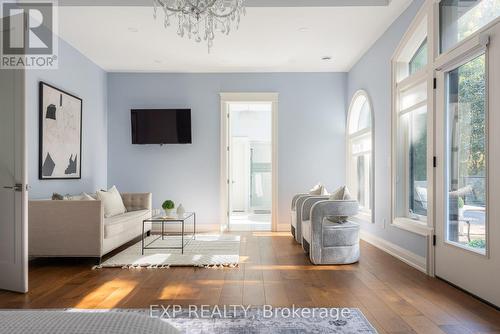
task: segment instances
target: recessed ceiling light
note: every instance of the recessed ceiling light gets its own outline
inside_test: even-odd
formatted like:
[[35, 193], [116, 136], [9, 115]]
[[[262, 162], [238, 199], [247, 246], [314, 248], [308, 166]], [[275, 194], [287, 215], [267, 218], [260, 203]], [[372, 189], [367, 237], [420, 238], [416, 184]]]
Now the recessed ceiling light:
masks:
[[308, 27], [301, 27], [297, 30], [300, 32], [304, 32], [303, 33], [308, 31], [309, 30]]
[[139, 31], [140, 30], [136, 27], [128, 27], [128, 31], [131, 32], [135, 33]]
[[328, 61], [332, 60], [332, 57], [331, 56], [324, 56], [320, 59], [324, 61]]

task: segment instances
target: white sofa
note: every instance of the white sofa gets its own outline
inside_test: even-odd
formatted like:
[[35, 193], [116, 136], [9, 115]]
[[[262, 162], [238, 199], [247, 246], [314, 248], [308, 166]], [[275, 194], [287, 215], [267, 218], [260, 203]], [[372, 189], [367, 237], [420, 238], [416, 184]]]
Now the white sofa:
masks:
[[[33, 257], [94, 257], [99, 258], [122, 245], [142, 235], [142, 221], [151, 217], [152, 205], [152, 193], [120, 193], [127, 212], [113, 217], [105, 218], [102, 202], [98, 200], [29, 200], [29, 254]], [[144, 232], [149, 233], [151, 228], [147, 228]]]

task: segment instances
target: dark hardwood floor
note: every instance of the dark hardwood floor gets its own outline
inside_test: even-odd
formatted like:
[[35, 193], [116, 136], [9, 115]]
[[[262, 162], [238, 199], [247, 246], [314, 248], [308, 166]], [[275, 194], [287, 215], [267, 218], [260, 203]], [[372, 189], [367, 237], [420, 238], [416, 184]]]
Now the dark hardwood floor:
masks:
[[500, 312], [438, 279], [431, 278], [363, 241], [361, 261], [355, 265], [335, 266], [312, 266], [300, 248], [288, 233], [246, 232], [241, 234], [241, 262], [239, 268], [211, 269], [188, 268], [154, 269], [109, 269], [91, 270], [92, 263], [72, 260], [37, 260], [30, 263], [30, 292], [26, 295], [0, 291], [0, 308], [149, 308], [150, 304], [211, 305], [229, 305], [240, 304], [286, 306], [303, 306], [358, 307], [380, 333], [442, 333], [455, 334], [478, 333], [500, 333]]

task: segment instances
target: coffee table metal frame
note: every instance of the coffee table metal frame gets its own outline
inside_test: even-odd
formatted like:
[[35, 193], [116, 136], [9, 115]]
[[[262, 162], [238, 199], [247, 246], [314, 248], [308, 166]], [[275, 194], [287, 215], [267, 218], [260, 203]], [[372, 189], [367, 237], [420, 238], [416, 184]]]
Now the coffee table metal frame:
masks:
[[[192, 240], [196, 238], [196, 212], [190, 212], [185, 214], [181, 217], [168, 217], [158, 216], [143, 220], [142, 227], [142, 240], [141, 247], [142, 255], [144, 255], [144, 250], [149, 249], [181, 249], [181, 252], [183, 255], [185, 246]], [[160, 239], [165, 240], [165, 237], [176, 235], [175, 236], [181, 235], [181, 246], [173, 247], [155, 247], [150, 245]], [[150, 225], [157, 224], [161, 224], [161, 234], [156, 238], [150, 242], [145, 245], [145, 225], [149, 223]], [[175, 223], [181, 223], [181, 233], [165, 233], [165, 224], [172, 224]], [[190, 219], [191, 217], [193, 221], [193, 232], [190, 238], [185, 242], [185, 222]]]

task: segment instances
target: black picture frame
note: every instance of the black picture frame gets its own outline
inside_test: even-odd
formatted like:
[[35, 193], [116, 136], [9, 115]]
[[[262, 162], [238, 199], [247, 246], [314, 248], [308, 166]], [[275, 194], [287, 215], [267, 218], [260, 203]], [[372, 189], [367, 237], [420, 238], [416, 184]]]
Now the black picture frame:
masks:
[[[83, 100], [79, 97], [65, 91], [45, 82], [41, 81], [39, 83], [39, 174], [39, 180], [70, 180], [81, 179], [82, 147]], [[76, 137], [79, 138], [79, 147], [77, 151], [78, 158], [74, 158], [76, 172], [66, 174], [69, 168], [73, 168], [73, 160], [72, 160], [73, 155], [70, 155], [68, 163], [69, 163], [64, 175], [59, 174], [53, 175], [55, 168], [55, 163], [51, 157], [49, 162], [53, 165], [52, 170], [52, 174], [48, 176], [48, 169], [46, 166], [44, 172], [44, 164], [47, 156], [44, 157], [44, 152], [48, 143], [44, 142], [45, 137], [44, 128], [46, 118], [50, 118], [56, 120], [57, 116], [57, 107], [54, 106], [50, 111], [44, 107], [47, 103], [46, 99], [48, 99], [45, 89], [54, 91], [60, 94], [60, 103], [59, 107], [62, 107], [63, 97], [71, 99], [74, 99], [73, 103], [79, 103], [79, 108], [76, 109], [79, 114], [77, 118], [79, 121], [79, 135]], [[49, 111], [51, 116], [48, 116]]]

